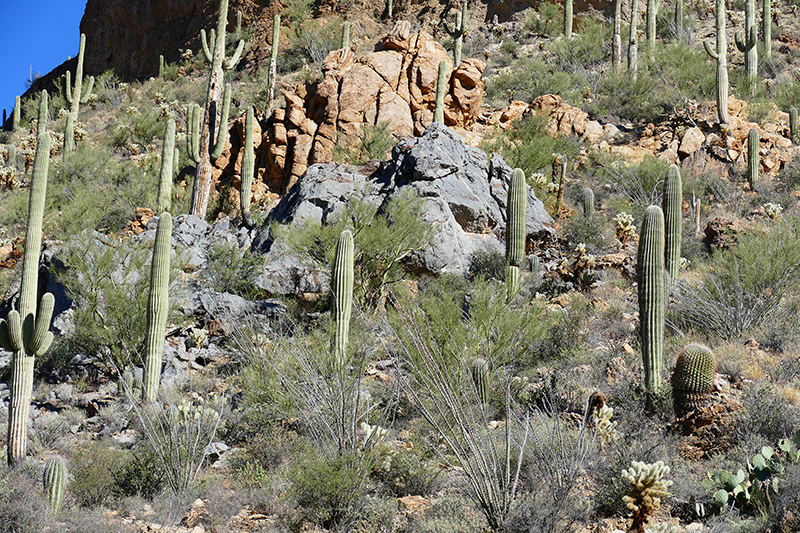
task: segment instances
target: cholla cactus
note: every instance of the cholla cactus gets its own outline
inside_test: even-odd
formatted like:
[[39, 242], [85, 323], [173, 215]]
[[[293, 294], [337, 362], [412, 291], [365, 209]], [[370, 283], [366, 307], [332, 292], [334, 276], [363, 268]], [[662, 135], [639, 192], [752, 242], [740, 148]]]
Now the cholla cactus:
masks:
[[646, 529], [646, 533], [679, 533], [680, 529], [677, 525], [673, 524], [663, 523], [652, 526]]
[[616, 236], [621, 243], [624, 244], [630, 240], [636, 233], [636, 228], [633, 222], [633, 216], [627, 213], [621, 212], [611, 220], [615, 226], [615, 232]]
[[670, 468], [661, 461], [651, 464], [634, 461], [631, 464], [631, 468], [622, 472], [622, 478], [631, 484], [630, 492], [622, 499], [633, 512], [633, 523], [630, 530], [641, 533], [645, 531], [644, 526], [654, 512], [660, 508], [662, 499], [669, 495], [668, 488], [672, 485], [672, 481], [664, 479], [670, 473]]
[[762, 206], [766, 214], [769, 218], [773, 220], [777, 220], [781, 218], [781, 214], [784, 208], [779, 204], [771, 203], [766, 203]]
[[611, 419], [613, 416], [613, 409], [604, 403], [599, 409], [595, 409], [592, 416], [592, 422], [596, 429], [597, 437], [601, 450], [603, 450], [609, 445], [616, 443], [620, 436], [618, 431], [616, 430], [617, 422], [612, 422]]

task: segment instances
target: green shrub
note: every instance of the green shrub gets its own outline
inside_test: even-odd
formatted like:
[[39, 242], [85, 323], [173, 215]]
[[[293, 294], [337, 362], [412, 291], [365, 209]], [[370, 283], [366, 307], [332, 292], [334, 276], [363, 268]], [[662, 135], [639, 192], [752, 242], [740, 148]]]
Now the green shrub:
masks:
[[359, 133], [353, 136], [346, 136], [340, 131], [334, 153], [334, 160], [348, 164], [360, 166], [371, 160], [383, 161], [387, 156], [396, 143], [390, 130], [388, 121], [375, 125], [364, 125]]
[[528, 10], [524, 24], [524, 30], [541, 36], [550, 37], [555, 37], [559, 35], [563, 29], [563, 15], [561, 6], [549, 1], [539, 4], [538, 12], [532, 9]]
[[68, 492], [74, 496], [80, 506], [89, 507], [106, 505], [113, 499], [116, 483], [115, 474], [119, 471], [120, 467], [128, 462], [130, 458], [130, 453], [117, 449], [99, 441], [92, 441], [79, 446], [74, 450], [70, 459], [70, 470], [71, 479], [68, 485]]
[[13, 469], [3, 464], [0, 468], [0, 533], [37, 533], [44, 530], [47, 523], [48, 509], [48, 503], [40, 487], [41, 483], [39, 473], [27, 466]]
[[236, 242], [220, 242], [214, 246], [208, 254], [206, 266], [201, 275], [215, 291], [236, 294], [245, 298], [252, 299], [259, 294], [260, 290], [255, 281], [260, 273], [263, 266], [263, 257], [252, 253], [248, 249], [240, 250]]
[[605, 182], [614, 193], [621, 196], [636, 218], [640, 218], [646, 208], [651, 205], [660, 205], [664, 179], [669, 165], [665, 160], [649, 157], [645, 158], [638, 164], [627, 165], [621, 161], [610, 157], [601, 163], [602, 164], [598, 177]]
[[477, 278], [484, 281], [495, 280], [503, 280], [505, 275], [506, 259], [504, 254], [497, 250], [478, 250], [473, 255], [471, 259], [468, 274], [468, 278], [473, 279]]

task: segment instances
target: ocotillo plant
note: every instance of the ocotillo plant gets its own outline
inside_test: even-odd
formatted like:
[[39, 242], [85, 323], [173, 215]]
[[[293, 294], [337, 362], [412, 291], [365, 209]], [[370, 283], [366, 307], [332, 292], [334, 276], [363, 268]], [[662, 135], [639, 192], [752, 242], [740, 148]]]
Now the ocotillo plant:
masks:
[[188, 107], [187, 112], [187, 151], [192, 162], [196, 165], [200, 163], [200, 126], [201, 112], [199, 104], [193, 104]]
[[479, 399], [484, 406], [488, 404], [491, 388], [491, 384], [490, 367], [486, 360], [482, 358], [477, 358], [472, 362], [470, 370], [472, 379]]
[[228, 130], [227, 124], [229, 115], [231, 96], [231, 88], [230, 84], [225, 84], [222, 109], [217, 138], [210, 156], [212, 161], [216, 161], [221, 155], [224, 148]]
[[12, 132], [17, 130], [19, 128], [21, 117], [21, 104], [20, 97], [16, 95], [15, 100], [15, 104], [12, 115]]
[[717, 366], [713, 353], [708, 347], [698, 344], [689, 344], [678, 355], [671, 379], [675, 414], [678, 418], [705, 405], [708, 396], [713, 390], [713, 383]]
[[0, 320], [0, 345], [12, 353], [12, 369], [7, 446], [9, 465], [24, 463], [27, 447], [27, 429], [33, 383], [34, 358], [45, 354], [53, 340], [53, 334], [48, 331], [55, 299], [51, 293], [44, 294], [37, 311], [39, 254], [42, 241], [42, 224], [45, 202], [50, 152], [50, 135], [43, 131], [38, 135], [30, 192], [27, 227], [25, 240], [26, 250], [23, 259], [23, 270], [20, 290], [19, 309], [9, 312], [7, 320]]
[[674, 164], [669, 167], [664, 183], [664, 189], [662, 199], [662, 206], [665, 222], [665, 264], [668, 273], [673, 280], [677, 278], [679, 273], [682, 229], [682, 182], [679, 168]]
[[646, 7], [646, 26], [645, 30], [650, 57], [652, 57], [655, 45], [656, 29], [656, 13], [657, 9], [656, 0], [647, 0]]
[[593, 217], [594, 209], [594, 203], [595, 199], [593, 191], [590, 187], [584, 187], [581, 198], [582, 205], [584, 217], [589, 218]]
[[633, 79], [636, 80], [638, 67], [638, 34], [638, 0], [632, 0], [631, 9], [631, 17], [629, 29], [629, 37], [627, 55], [627, 65], [629, 72], [631, 72]]
[[444, 100], [446, 91], [447, 69], [447, 62], [443, 59], [440, 63], [438, 71], [436, 99], [433, 121], [444, 124]]
[[646, 209], [642, 223], [637, 258], [638, 297], [640, 321], [641, 346], [644, 370], [645, 386], [648, 397], [648, 408], [652, 407], [655, 394], [659, 393], [662, 383], [663, 359], [663, 344], [665, 317], [664, 259], [665, 244], [664, 217], [660, 207], [651, 205]]
[[443, 12], [441, 21], [445, 31], [454, 39], [454, 68], [457, 68], [461, 61], [462, 56], [463, 38], [466, 32], [466, 26], [468, 10], [468, 0], [464, 0], [461, 11], [456, 14], [455, 26], [450, 27], [444, 18], [444, 14]]
[[220, 101], [222, 97], [223, 81], [223, 70], [230, 70], [238, 62], [244, 45], [244, 40], [240, 41], [235, 53], [230, 59], [225, 59], [225, 52], [228, 0], [221, 0], [220, 5], [216, 35], [212, 34], [210, 44], [205, 37], [205, 32], [201, 30], [201, 38], [205, 55], [211, 64], [207, 94], [201, 122], [199, 157], [200, 161], [197, 165], [193, 187], [190, 213], [202, 217], [206, 215], [212, 182], [211, 147], [213, 140], [217, 138], [217, 128], [227, 129], [227, 125], [220, 121]]
[[525, 252], [527, 195], [524, 170], [517, 168], [513, 171], [509, 185], [507, 201], [506, 247], [506, 281], [507, 301], [511, 301], [519, 292], [520, 274], [520, 265], [523, 260]]
[[331, 309], [335, 330], [331, 348], [333, 368], [338, 372], [342, 372], [347, 364], [347, 348], [349, 333], [349, 327], [352, 308], [354, 276], [354, 247], [353, 234], [348, 230], [344, 230], [337, 241], [331, 283]]
[[160, 379], [168, 311], [168, 295], [170, 268], [170, 263], [172, 220], [169, 212], [161, 212], [156, 232], [151, 267], [151, 275], [147, 311], [147, 331], [145, 340], [144, 357], [143, 399], [149, 401], [156, 401]]
[[621, 29], [621, 8], [622, 0], [615, 0], [614, 29], [612, 48], [612, 60], [614, 71], [619, 72], [622, 62], [622, 52]]
[[275, 85], [277, 70], [277, 60], [280, 32], [280, 14], [276, 14], [274, 18], [273, 25], [270, 64], [267, 74], [266, 84], [268, 92], [265, 118], [268, 118], [271, 114], [274, 103]]
[[255, 160], [253, 147], [254, 115], [253, 108], [249, 107], [246, 113], [242, 163], [241, 168], [240, 203], [243, 225], [249, 229], [253, 229], [255, 222], [250, 211], [251, 191], [254, 175]]
[[348, 22], [344, 22], [342, 30], [341, 49], [350, 48], [350, 36], [351, 24]]
[[157, 212], [169, 211], [171, 207], [172, 184], [173, 178], [173, 167], [175, 152], [175, 147], [176, 125], [174, 119], [168, 119], [165, 129], [165, 135], [162, 150], [162, 154], [160, 170], [160, 177], [157, 201]]
[[572, 38], [573, 18], [573, 0], [564, 0], [564, 38], [568, 40]]
[[716, 60], [717, 65], [716, 80], [716, 94], [718, 117], [720, 124], [729, 124], [728, 103], [728, 82], [727, 59], [726, 21], [725, 0], [717, 0], [716, 5], [716, 51], [713, 51], [707, 41], [703, 42], [706, 51], [711, 58]]
[[755, 0], [746, 0], [745, 9], [745, 33], [738, 32], [734, 35], [737, 48], [745, 55], [745, 68], [746, 74], [750, 88], [750, 96], [754, 94], [757, 79], [758, 61], [757, 38], [757, 32], [755, 10]]
[[67, 475], [65, 462], [61, 456], [56, 455], [50, 458], [45, 464], [43, 475], [43, 488], [48, 500], [51, 512], [55, 516], [58, 512], [63, 502], [64, 492], [67, 480]]
[[772, 21], [771, 0], [763, 0], [762, 11], [762, 35], [764, 43], [764, 54], [766, 59], [771, 59], [771, 27]]
[[749, 131], [747, 145], [748, 154], [747, 161], [747, 179], [751, 190], [755, 191], [755, 185], [758, 179], [760, 162], [759, 145], [760, 140], [758, 130], [753, 128]]
[[796, 107], [792, 106], [789, 110], [789, 121], [790, 137], [793, 143], [798, 143], [798, 111]]
[[91, 93], [94, 81], [94, 76], [89, 77], [85, 88], [82, 87], [83, 79], [83, 64], [86, 36], [82, 33], [80, 39], [79, 52], [77, 62], [74, 89], [72, 86], [70, 76], [70, 71], [66, 72], [64, 83], [64, 94], [66, 101], [71, 104], [71, 108], [70, 112], [73, 116], [77, 121], [79, 110], [80, 103], [86, 103]]

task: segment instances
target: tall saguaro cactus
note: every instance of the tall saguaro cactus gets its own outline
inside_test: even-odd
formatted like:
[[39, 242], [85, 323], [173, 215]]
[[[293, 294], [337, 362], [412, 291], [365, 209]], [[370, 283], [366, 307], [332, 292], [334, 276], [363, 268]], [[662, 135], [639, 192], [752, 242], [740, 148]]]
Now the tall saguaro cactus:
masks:
[[50, 134], [42, 130], [38, 135], [36, 152], [31, 183], [22, 277], [18, 310], [11, 310], [7, 320], [0, 320], [0, 345], [12, 353], [12, 369], [7, 446], [9, 466], [25, 462], [27, 447], [27, 430], [33, 384], [34, 358], [45, 354], [52, 342], [53, 335], [49, 330], [54, 304], [53, 294], [45, 293], [37, 310], [39, 258], [42, 240], [42, 225], [45, 203], [50, 151]]
[[764, 43], [764, 54], [766, 59], [771, 59], [771, 27], [772, 21], [771, 0], [763, 0], [762, 11], [762, 35]]
[[331, 307], [335, 330], [331, 347], [334, 369], [338, 372], [342, 372], [347, 363], [347, 348], [349, 333], [349, 327], [352, 309], [354, 276], [354, 247], [353, 234], [348, 230], [344, 230], [337, 241], [331, 283], [332, 303]]
[[221, 128], [226, 129], [227, 125], [221, 123], [220, 118], [221, 111], [220, 104], [224, 82], [223, 71], [232, 69], [239, 60], [245, 41], [240, 41], [234, 54], [230, 59], [225, 59], [225, 48], [228, 4], [228, 0], [221, 0], [220, 5], [216, 34], [212, 33], [210, 43], [205, 39], [205, 31], [201, 31], [201, 38], [204, 52], [211, 65], [205, 105], [201, 122], [199, 157], [200, 161], [197, 165], [193, 187], [190, 213], [204, 218], [207, 212], [212, 183], [212, 172], [211, 153], [213, 140], [217, 138], [217, 130]]
[[196, 165], [200, 163], [200, 127], [201, 113], [200, 106], [196, 104], [188, 106], [187, 113], [187, 151], [192, 162]]
[[174, 119], [168, 119], [165, 129], [165, 134], [162, 151], [162, 155], [160, 171], [160, 180], [157, 201], [157, 212], [169, 211], [171, 207], [172, 182], [174, 157], [176, 152], [175, 147], [176, 125]]
[[435, 104], [434, 116], [433, 121], [444, 124], [444, 100], [446, 91], [447, 71], [447, 62], [443, 59], [440, 63], [438, 71], [436, 99]]
[[622, 62], [622, 51], [621, 28], [621, 8], [622, 0], [615, 0], [614, 31], [612, 45], [612, 60], [614, 71], [619, 72]]
[[665, 221], [665, 261], [667, 272], [673, 280], [678, 278], [680, 266], [680, 258], [682, 231], [682, 183], [680, 171], [677, 165], [673, 164], [669, 168], [665, 179], [662, 205]]
[[573, 18], [573, 0], [564, 0], [564, 38], [568, 40], [572, 38]]
[[145, 342], [144, 361], [143, 399], [149, 401], [156, 401], [160, 379], [168, 311], [169, 306], [168, 301], [172, 223], [170, 212], [165, 212], [160, 213], [155, 239], [151, 267], [151, 275], [147, 311], [147, 330]]
[[266, 117], [270, 117], [274, 103], [275, 85], [277, 70], [277, 59], [280, 34], [280, 14], [276, 14], [274, 18], [273, 25], [270, 62], [266, 83], [268, 92], [266, 110]]
[[73, 152], [74, 148], [74, 118], [69, 112], [66, 117], [66, 121], [64, 138], [63, 153], [64, 157], [66, 157]]
[[12, 115], [12, 127], [11, 132], [15, 131], [19, 128], [21, 117], [21, 104], [20, 97], [16, 95], [15, 100], [15, 104]]
[[716, 51], [712, 50], [707, 41], [703, 41], [705, 49], [709, 56], [716, 61], [717, 65], [716, 80], [716, 95], [719, 124], [729, 124], [728, 97], [727, 43], [726, 34], [726, 21], [725, 0], [717, 0], [716, 5]]
[[631, 17], [629, 31], [629, 37], [627, 55], [627, 65], [628, 69], [632, 74], [634, 81], [637, 77], [638, 63], [638, 0], [632, 0], [631, 9]]
[[798, 143], [798, 111], [796, 107], [792, 106], [789, 110], [789, 123], [790, 137], [793, 143]]
[[656, 0], [647, 0], [646, 7], [646, 34], [648, 47], [650, 56], [652, 57], [656, 38], [656, 17], [657, 7]]
[[755, 191], [755, 185], [758, 179], [760, 161], [759, 144], [760, 142], [758, 130], [754, 128], [751, 128], [748, 134], [747, 148], [748, 152], [747, 161], [747, 179], [751, 190]]
[[71, 104], [71, 108], [70, 112], [77, 121], [80, 104], [88, 101], [94, 82], [94, 76], [88, 78], [87, 86], [84, 90], [82, 86], [83, 80], [83, 64], [86, 36], [82, 33], [80, 39], [79, 52], [77, 62], [74, 89], [72, 86], [70, 76], [70, 71], [66, 72], [64, 83], [64, 95], [66, 100]]
[[679, 37], [683, 34], [684, 22], [684, 5], [683, 0], [676, 0], [675, 6], [674, 17], [674, 23], [676, 32]]
[[463, 43], [463, 38], [466, 32], [466, 26], [468, 11], [468, 0], [464, 0], [461, 11], [456, 14], [455, 26], [451, 26], [445, 21], [443, 15], [441, 20], [446, 32], [454, 39], [454, 67], [457, 68], [461, 62]]
[[224, 148], [228, 130], [227, 124], [228, 120], [231, 98], [231, 88], [230, 84], [225, 84], [222, 109], [216, 140], [210, 155], [212, 161], [216, 161], [221, 155]]
[[735, 37], [736, 45], [740, 52], [745, 53], [745, 66], [746, 74], [750, 87], [750, 94], [754, 95], [755, 85], [757, 81], [758, 60], [757, 39], [757, 33], [755, 9], [755, 0], [746, 0], [745, 9], [745, 32], [736, 32]]
[[38, 133], [44, 132], [46, 129], [49, 115], [48, 110], [48, 94], [46, 90], [43, 90], [40, 94], [40, 100], [39, 104], [38, 113], [37, 125]]
[[506, 259], [508, 264], [506, 270], [507, 301], [511, 301], [519, 292], [520, 274], [519, 267], [524, 257], [525, 252], [527, 195], [524, 170], [517, 168], [513, 171], [509, 185], [507, 203], [506, 240]]
[[652, 406], [653, 397], [660, 389], [662, 385], [663, 357], [663, 343], [665, 319], [664, 263], [665, 245], [664, 217], [661, 208], [657, 206], [649, 206], [645, 211], [641, 228], [637, 259], [638, 296], [640, 323], [641, 346], [644, 370], [645, 385], [648, 395], [648, 407]]
[[254, 174], [255, 160], [253, 147], [254, 115], [253, 108], [249, 107], [246, 113], [242, 163], [241, 168], [240, 199], [240, 204], [242, 216], [242, 220], [245, 227], [251, 229], [256, 225], [250, 210], [250, 206]]

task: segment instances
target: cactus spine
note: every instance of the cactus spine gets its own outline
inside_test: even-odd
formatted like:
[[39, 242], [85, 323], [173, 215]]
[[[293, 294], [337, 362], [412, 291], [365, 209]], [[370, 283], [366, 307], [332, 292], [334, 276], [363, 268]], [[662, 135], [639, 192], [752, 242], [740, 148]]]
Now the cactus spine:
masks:
[[82, 86], [83, 78], [83, 65], [86, 35], [82, 33], [80, 38], [79, 53], [77, 61], [74, 90], [72, 87], [70, 76], [70, 71], [67, 71], [65, 81], [64, 91], [65, 99], [71, 104], [71, 108], [70, 112], [76, 121], [78, 117], [79, 109], [80, 104], [88, 101], [94, 82], [94, 76], [88, 78], [87, 86], [84, 91]]
[[217, 138], [210, 156], [212, 161], [216, 161], [221, 155], [224, 148], [228, 130], [227, 124], [228, 120], [231, 97], [231, 88], [230, 84], [226, 84], [224, 90], [222, 112], [218, 130]]
[[342, 49], [350, 48], [350, 36], [351, 24], [348, 22], [344, 22], [342, 32], [341, 46], [339, 47]]
[[246, 114], [242, 164], [241, 168], [240, 203], [243, 224], [250, 230], [256, 225], [250, 210], [251, 192], [254, 174], [255, 161], [253, 147], [253, 129], [254, 113], [252, 107], [249, 107]]
[[726, 23], [725, 0], [717, 0], [716, 5], [716, 51], [712, 50], [707, 41], [703, 42], [706, 51], [711, 58], [715, 60], [717, 64], [716, 81], [716, 95], [718, 116], [720, 124], [729, 124], [728, 103], [728, 82], [727, 59], [727, 43], [725, 31], [726, 27]]
[[789, 121], [790, 137], [793, 143], [798, 143], [798, 111], [796, 107], [792, 106], [789, 110]]
[[21, 118], [21, 104], [20, 97], [16, 95], [15, 100], [15, 104], [12, 115], [12, 132], [18, 130]]
[[713, 352], [708, 347], [698, 344], [690, 344], [679, 352], [671, 379], [673, 391], [674, 410], [677, 417], [681, 417], [696, 409], [703, 407], [706, 403], [708, 395], [713, 391], [713, 383], [717, 366]]
[[759, 142], [760, 142], [758, 130], [753, 127], [749, 132], [747, 146], [748, 153], [747, 164], [747, 178], [750, 189], [754, 191], [756, 183], [758, 179], [759, 171]]
[[63, 502], [64, 492], [67, 480], [67, 475], [65, 462], [61, 456], [56, 455], [50, 458], [45, 464], [43, 475], [43, 487], [49, 503], [52, 514], [56, 516]]
[[628, 47], [627, 54], [627, 65], [629, 72], [631, 72], [634, 81], [636, 80], [638, 68], [638, 46], [637, 42], [638, 38], [637, 31], [638, 33], [638, 0], [632, 0]]
[[335, 331], [331, 349], [334, 367], [337, 372], [342, 372], [347, 363], [347, 348], [353, 296], [354, 272], [354, 247], [353, 234], [348, 230], [344, 230], [337, 241], [331, 282], [332, 302], [332, 316], [335, 327]]
[[204, 218], [207, 212], [209, 198], [211, 193], [212, 179], [211, 148], [212, 142], [217, 136], [217, 128], [227, 129], [227, 125], [218, 120], [221, 112], [220, 107], [223, 85], [223, 70], [231, 70], [239, 60], [245, 41], [240, 40], [235, 53], [229, 60], [225, 58], [225, 47], [228, 5], [228, 0], [221, 0], [217, 25], [216, 35], [212, 33], [210, 46], [205, 37], [205, 32], [201, 30], [201, 38], [204, 52], [211, 65], [209, 79], [200, 135], [199, 161], [195, 172], [190, 213]]
[[160, 170], [160, 178], [157, 201], [157, 213], [171, 210], [171, 201], [173, 170], [173, 166], [175, 153], [175, 147], [176, 125], [174, 119], [168, 119], [165, 129], [165, 136], [162, 149], [162, 154]]
[[674, 164], [669, 167], [665, 180], [662, 205], [665, 222], [665, 263], [667, 271], [672, 279], [677, 279], [679, 274], [682, 231], [682, 181], [678, 166]]
[[647, 0], [646, 7], [646, 26], [645, 30], [649, 52], [651, 56], [652, 56], [655, 45], [656, 29], [656, 13], [657, 9], [656, 0]]
[[170, 212], [162, 212], [158, 221], [152, 259], [150, 286], [147, 310], [147, 331], [145, 343], [143, 393], [143, 400], [154, 401], [157, 395], [161, 372], [162, 360], [168, 311], [168, 295], [170, 264], [172, 222]]
[[27, 428], [33, 384], [34, 358], [45, 354], [53, 340], [53, 334], [48, 331], [53, 310], [54, 298], [49, 292], [44, 295], [37, 310], [39, 254], [42, 240], [42, 223], [45, 204], [50, 148], [50, 135], [43, 130], [38, 136], [36, 152], [31, 183], [22, 278], [18, 310], [9, 311], [8, 320], [0, 320], [0, 345], [12, 353], [12, 373], [7, 445], [9, 466], [24, 463], [27, 446]]
[[446, 32], [454, 39], [454, 68], [458, 68], [462, 58], [463, 38], [466, 32], [466, 26], [468, 11], [468, 0], [464, 0], [461, 11], [456, 14], [455, 26], [450, 27], [444, 19], [444, 12], [441, 20]]
[[750, 96], [754, 94], [757, 77], [758, 62], [757, 39], [757, 32], [755, 12], [755, 0], [746, 0], [745, 17], [745, 33], [737, 32], [735, 36], [736, 45], [740, 52], [745, 53], [745, 66], [746, 74], [750, 87]]
[[506, 251], [507, 266], [506, 271], [507, 301], [511, 301], [519, 292], [520, 272], [519, 267], [523, 260], [525, 252], [527, 195], [524, 170], [516, 168], [512, 173], [508, 191], [507, 204]]
[[567, 40], [571, 39], [572, 35], [573, 21], [573, 0], [564, 0], [564, 36]]
[[638, 297], [640, 320], [641, 345], [644, 370], [645, 386], [648, 396], [648, 408], [652, 407], [653, 397], [658, 392], [662, 384], [664, 326], [665, 322], [664, 259], [665, 242], [664, 217], [660, 207], [651, 205], [646, 209], [642, 223], [637, 258]]
[[490, 368], [486, 360], [482, 358], [477, 358], [472, 362], [471, 369], [471, 375], [477, 394], [478, 398], [485, 407], [488, 404], [491, 388]]
[[621, 29], [621, 8], [622, 0], [615, 0], [614, 27], [614, 31], [612, 45], [612, 60], [614, 71], [619, 72], [622, 62], [622, 52]]
[[581, 198], [582, 201], [583, 213], [586, 218], [592, 218], [594, 211], [594, 203], [595, 199], [593, 191], [590, 187], [584, 187]]
[[433, 121], [444, 124], [444, 101], [446, 89], [447, 69], [447, 62], [443, 59], [440, 63], [438, 71], [436, 99], [435, 104], [434, 116]]
[[280, 29], [280, 13], [274, 16], [273, 26], [270, 63], [267, 78], [268, 96], [266, 110], [266, 117], [270, 116], [274, 104], [275, 82], [277, 71], [277, 59], [279, 43]]
[[763, 0], [762, 11], [762, 35], [764, 43], [764, 52], [766, 60], [771, 58], [771, 25], [772, 21], [771, 6], [771, 0]]

